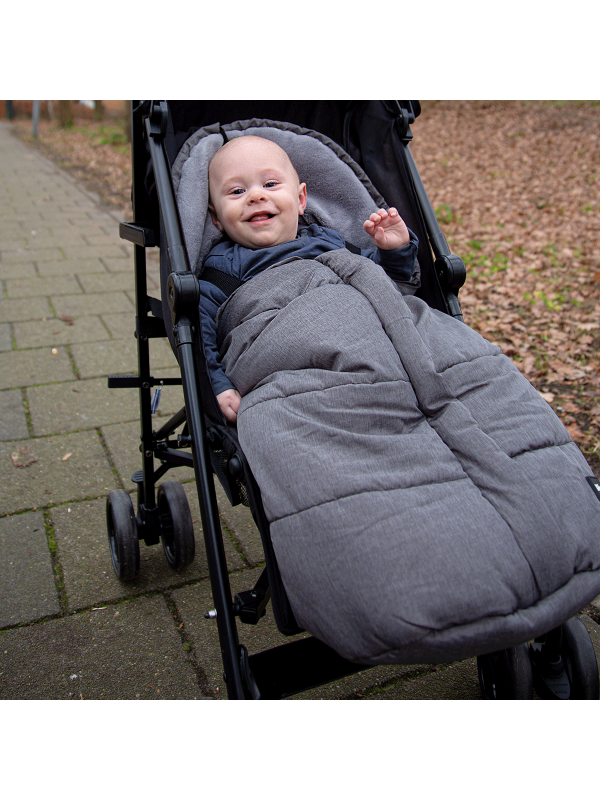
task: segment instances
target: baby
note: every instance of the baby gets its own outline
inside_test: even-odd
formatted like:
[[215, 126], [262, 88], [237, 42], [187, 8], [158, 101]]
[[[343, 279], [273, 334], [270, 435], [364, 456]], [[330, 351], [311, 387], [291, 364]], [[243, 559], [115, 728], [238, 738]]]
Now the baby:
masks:
[[[314, 224], [302, 229], [298, 235], [299, 221], [307, 205], [307, 185], [301, 182], [286, 152], [274, 142], [262, 137], [244, 135], [230, 140], [214, 156], [209, 166], [209, 209], [214, 225], [228, 237], [213, 248], [204, 262], [204, 267], [210, 267], [245, 282], [270, 266], [293, 256], [311, 259], [325, 252], [346, 247], [344, 240], [336, 231]], [[395, 208], [379, 209], [364, 222], [364, 228], [373, 240], [377, 250], [361, 250], [361, 254], [380, 264], [390, 277], [397, 281], [410, 281], [414, 272], [418, 242], [414, 235], [407, 227]], [[216, 313], [228, 296], [213, 283], [204, 280], [200, 277], [201, 294], [200, 312], [208, 364], [215, 393], [224, 416], [231, 422], [236, 422], [241, 396], [228, 379], [219, 360], [216, 342]]]

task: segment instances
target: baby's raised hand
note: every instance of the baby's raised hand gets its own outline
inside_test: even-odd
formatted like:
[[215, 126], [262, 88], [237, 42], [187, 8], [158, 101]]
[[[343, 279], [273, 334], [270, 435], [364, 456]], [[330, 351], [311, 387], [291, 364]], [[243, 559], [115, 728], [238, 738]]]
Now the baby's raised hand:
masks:
[[391, 250], [403, 247], [409, 243], [410, 239], [410, 235], [404, 222], [395, 207], [388, 210], [380, 209], [374, 213], [365, 221], [363, 226], [365, 230], [372, 238], [376, 246], [383, 250]]

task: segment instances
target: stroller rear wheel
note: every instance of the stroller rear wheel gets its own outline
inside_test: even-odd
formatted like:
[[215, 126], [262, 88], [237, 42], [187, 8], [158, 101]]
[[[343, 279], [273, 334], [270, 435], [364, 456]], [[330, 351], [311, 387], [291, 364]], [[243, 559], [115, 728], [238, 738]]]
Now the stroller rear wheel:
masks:
[[533, 699], [533, 680], [531, 663], [527, 643], [518, 646], [477, 657], [478, 676], [483, 698], [490, 700], [526, 700]]
[[591, 638], [582, 620], [578, 616], [570, 619], [558, 628], [538, 639], [530, 645], [536, 691], [542, 699], [575, 700], [599, 700], [599, 677], [598, 666]]
[[132, 581], [138, 574], [140, 561], [140, 556], [136, 517], [130, 496], [123, 490], [113, 490], [108, 494], [106, 508], [107, 528], [110, 552], [113, 566], [116, 575], [121, 581], [126, 582]]
[[195, 554], [195, 542], [191, 512], [183, 487], [177, 481], [167, 481], [159, 486], [157, 497], [161, 536], [164, 552], [169, 565], [176, 570], [181, 570], [193, 561]]

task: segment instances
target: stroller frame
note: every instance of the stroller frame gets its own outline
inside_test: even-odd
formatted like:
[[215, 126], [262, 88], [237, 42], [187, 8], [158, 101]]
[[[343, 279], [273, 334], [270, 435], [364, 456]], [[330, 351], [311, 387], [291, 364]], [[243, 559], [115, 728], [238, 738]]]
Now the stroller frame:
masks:
[[[107, 523], [113, 567], [121, 580], [133, 580], [139, 567], [139, 539], [152, 546], [162, 539], [169, 562], [174, 567], [165, 543], [177, 523], [174, 499], [157, 492], [157, 482], [167, 471], [180, 465], [194, 468], [214, 608], [204, 616], [216, 618], [228, 699], [280, 699], [369, 668], [346, 660], [314, 637], [293, 640], [277, 647], [250, 655], [238, 636], [237, 621], [257, 625], [270, 599], [279, 631], [288, 635], [300, 632], [285, 592], [278, 569], [259, 492], [238, 443], [235, 430], [225, 422], [212, 391], [199, 329], [199, 282], [191, 270], [181, 228], [171, 177], [165, 137], [171, 120], [168, 101], [131, 101], [132, 159], [133, 172], [132, 201], [134, 222], [120, 224], [120, 237], [134, 244], [138, 375], [108, 376], [108, 388], [137, 388], [139, 392], [142, 468], [131, 477], [137, 488], [137, 514], [126, 491], [112, 492], [107, 501]], [[451, 254], [408, 148], [412, 137], [410, 126], [421, 111], [417, 101], [385, 101], [383, 105], [397, 130], [407, 177], [417, 209], [418, 226], [413, 222], [422, 244], [418, 254], [422, 270], [427, 274], [424, 299], [438, 309], [462, 319], [457, 293], [465, 280], [465, 267], [460, 257]], [[244, 500], [249, 504], [263, 541], [266, 566], [255, 586], [232, 597], [215, 490], [213, 472], [217, 476], [233, 506]], [[180, 366], [181, 378], [155, 379], [150, 370], [149, 339], [166, 337], [170, 332]], [[157, 431], [152, 428], [152, 390], [163, 385], [182, 385], [186, 405]], [[168, 278], [161, 302], [147, 296], [145, 248], [159, 246], [166, 257]], [[520, 673], [509, 658], [503, 668], [518, 683]], [[149, 174], [153, 177], [158, 202], [152, 204], [147, 187]], [[174, 432], [183, 425], [183, 432], [173, 439]], [[154, 469], [155, 457], [161, 465]]]

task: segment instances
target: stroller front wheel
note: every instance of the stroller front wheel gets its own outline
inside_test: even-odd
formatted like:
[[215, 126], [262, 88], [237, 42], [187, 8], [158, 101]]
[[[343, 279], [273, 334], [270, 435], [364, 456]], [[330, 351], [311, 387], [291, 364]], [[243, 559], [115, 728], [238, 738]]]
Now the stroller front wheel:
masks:
[[483, 699], [494, 700], [533, 700], [533, 679], [531, 663], [527, 643], [518, 646], [477, 657], [478, 676]]
[[183, 487], [177, 481], [167, 481], [159, 486], [157, 497], [161, 536], [164, 551], [167, 561], [172, 569], [181, 570], [193, 561], [195, 554], [195, 542], [191, 512]]
[[116, 576], [123, 582], [130, 582], [136, 577], [139, 571], [140, 559], [139, 543], [136, 518], [132, 502], [128, 493], [123, 490], [113, 490], [108, 494], [106, 506], [107, 529], [111, 559]]
[[536, 691], [542, 699], [575, 700], [598, 700], [600, 692], [598, 666], [593, 645], [589, 634], [582, 620], [578, 617], [573, 617], [558, 628], [538, 639], [530, 645], [534, 674]]

